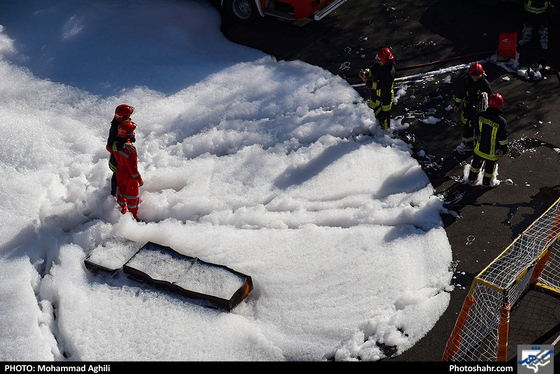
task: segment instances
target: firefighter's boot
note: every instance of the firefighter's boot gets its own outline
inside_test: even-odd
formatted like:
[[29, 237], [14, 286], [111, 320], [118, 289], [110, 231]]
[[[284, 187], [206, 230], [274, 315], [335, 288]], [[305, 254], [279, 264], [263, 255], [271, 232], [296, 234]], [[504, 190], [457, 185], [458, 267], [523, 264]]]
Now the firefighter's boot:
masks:
[[539, 30], [540, 37], [540, 41], [542, 49], [548, 49], [548, 27], [544, 26], [542, 26]]
[[533, 28], [533, 26], [528, 24], [525, 24], [523, 29], [522, 32], [522, 39], [517, 43], [520, 45], [524, 45], [528, 43], [532, 38]]

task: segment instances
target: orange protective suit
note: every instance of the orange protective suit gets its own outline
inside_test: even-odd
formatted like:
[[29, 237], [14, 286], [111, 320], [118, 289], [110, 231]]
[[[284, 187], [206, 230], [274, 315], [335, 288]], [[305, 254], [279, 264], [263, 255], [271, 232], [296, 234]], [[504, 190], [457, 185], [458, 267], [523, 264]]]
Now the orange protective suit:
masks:
[[118, 165], [116, 170], [117, 186], [117, 202], [121, 209], [121, 213], [125, 214], [127, 210], [131, 212], [136, 220], [138, 220], [137, 214], [139, 206], [139, 185], [143, 184], [142, 179], [137, 166], [137, 153], [126, 149], [117, 151], [115, 151], [107, 147], [107, 150], [114, 155]]

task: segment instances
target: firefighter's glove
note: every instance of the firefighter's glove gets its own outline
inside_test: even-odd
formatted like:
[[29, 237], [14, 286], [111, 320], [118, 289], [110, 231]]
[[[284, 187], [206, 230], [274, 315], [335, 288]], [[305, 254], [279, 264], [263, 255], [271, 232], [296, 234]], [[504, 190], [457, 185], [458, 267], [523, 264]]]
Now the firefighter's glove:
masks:
[[507, 153], [508, 151], [508, 147], [507, 145], [503, 145], [496, 151], [496, 155], [499, 156], [501, 156]]

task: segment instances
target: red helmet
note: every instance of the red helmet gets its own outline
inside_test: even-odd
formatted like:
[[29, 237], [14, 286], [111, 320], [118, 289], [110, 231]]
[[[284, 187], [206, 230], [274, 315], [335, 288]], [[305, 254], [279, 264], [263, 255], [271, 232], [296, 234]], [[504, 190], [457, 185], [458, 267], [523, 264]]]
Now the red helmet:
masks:
[[489, 107], [494, 108], [498, 108], [499, 110], [502, 106], [503, 102], [504, 101], [502, 96], [498, 93], [495, 93], [489, 97], [488, 102]]
[[375, 58], [377, 59], [375, 60], [382, 61], [384, 65], [385, 64], [393, 60], [395, 58], [394, 57], [390, 49], [388, 48], [382, 48], [382, 49], [378, 51]]
[[481, 64], [479, 63], [473, 63], [469, 69], [469, 74], [472, 75], [479, 76], [483, 75], [484, 71], [484, 70]]
[[136, 129], [136, 125], [131, 121], [127, 120], [119, 124], [118, 131], [118, 137], [129, 139], [130, 138], [134, 135], [134, 130]]
[[124, 104], [118, 106], [115, 111], [115, 116], [114, 118], [119, 121], [122, 121], [127, 119], [131, 116], [134, 111], [134, 107]]

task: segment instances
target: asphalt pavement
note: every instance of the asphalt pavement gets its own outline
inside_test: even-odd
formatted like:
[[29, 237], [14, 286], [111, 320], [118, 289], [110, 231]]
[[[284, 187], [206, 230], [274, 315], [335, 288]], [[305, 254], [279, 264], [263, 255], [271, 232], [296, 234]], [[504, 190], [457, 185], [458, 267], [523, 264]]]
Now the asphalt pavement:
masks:
[[[519, 48], [518, 66], [510, 71], [492, 62], [483, 62], [486, 74], [494, 91], [500, 92], [504, 98], [503, 115], [508, 122], [510, 150], [498, 163], [499, 187], [488, 190], [474, 188], [452, 206], [449, 214], [441, 214], [452, 249], [455, 279], [449, 307], [431, 331], [409, 350], [388, 360], [401, 361], [440, 361], [446, 344], [471, 283], [475, 276], [503, 251], [511, 242], [560, 197], [560, 179], [557, 174], [560, 157], [560, 81], [557, 69], [560, 65], [560, 53], [556, 47], [560, 45], [559, 8], [549, 27], [549, 49], [541, 49], [536, 36], [528, 45]], [[494, 6], [484, 6], [473, 0], [350, 0], [322, 20], [289, 22], [267, 17], [255, 26], [243, 26], [224, 19], [222, 26], [223, 34], [231, 41], [264, 51], [280, 60], [301, 60], [345, 77], [350, 84], [360, 83], [355, 76], [360, 68], [369, 67], [379, 48], [390, 47], [397, 60], [397, 77], [401, 78], [486, 59], [498, 51], [500, 33], [521, 31], [524, 15], [521, 4], [513, 2], [501, 2]], [[462, 139], [458, 115], [448, 109], [453, 96], [453, 84], [465, 71], [459, 70], [416, 82], [409, 81], [395, 85], [406, 84], [406, 93], [393, 108], [393, 116], [410, 125], [398, 135], [412, 145], [414, 155], [422, 165], [437, 193], [441, 193], [453, 185], [473, 156], [459, 153], [454, 150]], [[524, 296], [512, 312], [508, 358], [515, 360], [517, 344], [550, 344], [560, 333], [560, 298], [532, 290]], [[516, 69], [541, 63], [543, 80], [528, 80], [517, 74]], [[426, 117], [426, 113], [441, 121], [432, 124]], [[369, 92], [358, 86], [357, 91], [365, 98]]]

